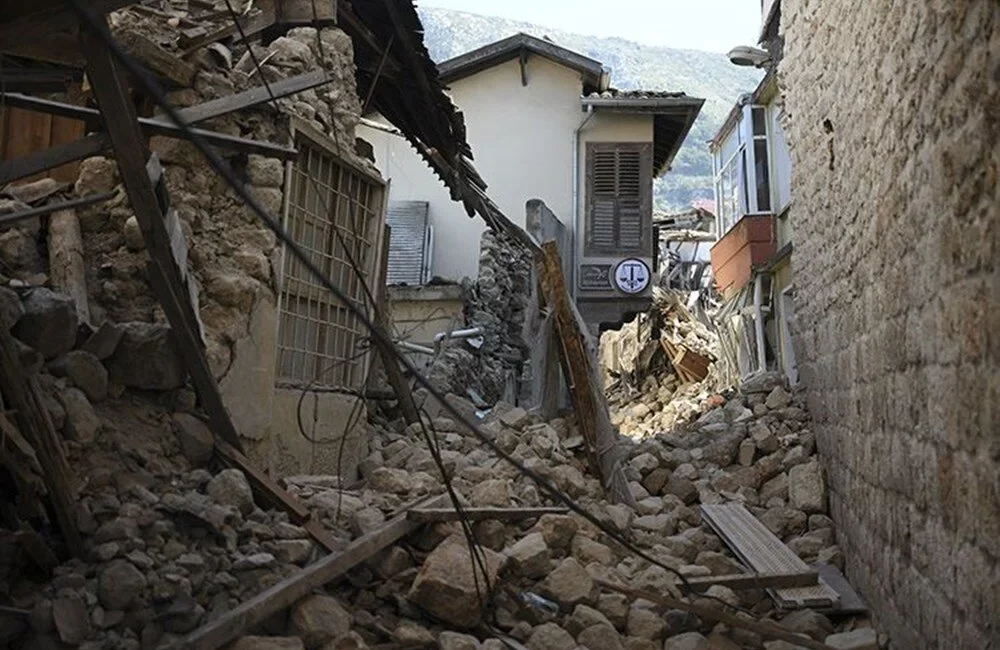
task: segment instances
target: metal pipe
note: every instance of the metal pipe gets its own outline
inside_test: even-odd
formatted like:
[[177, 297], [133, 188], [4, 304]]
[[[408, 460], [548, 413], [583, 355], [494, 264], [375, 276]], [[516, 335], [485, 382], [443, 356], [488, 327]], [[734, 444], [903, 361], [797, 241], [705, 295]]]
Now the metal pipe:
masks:
[[4, 226], [10, 224], [36, 217], [45, 216], [57, 211], [72, 209], [110, 200], [116, 196], [115, 190], [107, 193], [98, 194], [72, 200], [44, 205], [15, 213], [4, 215], [0, 218], [0, 225]]
[[432, 348], [405, 341], [399, 341], [395, 344], [402, 349], [423, 354], [433, 355], [437, 352]]
[[757, 355], [758, 369], [761, 373], [766, 371], [766, 359], [763, 317], [762, 301], [763, 279], [762, 275], [758, 274], [755, 279], [754, 294], [754, 312], [755, 328], [757, 347]]

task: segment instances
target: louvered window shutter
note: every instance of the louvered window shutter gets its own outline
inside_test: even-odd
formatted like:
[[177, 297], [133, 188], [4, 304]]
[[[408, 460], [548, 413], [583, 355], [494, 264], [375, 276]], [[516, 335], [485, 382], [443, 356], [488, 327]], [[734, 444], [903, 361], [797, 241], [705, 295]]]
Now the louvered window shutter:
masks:
[[587, 177], [588, 214], [586, 240], [588, 253], [595, 254], [639, 253], [647, 252], [651, 213], [651, 153], [649, 145], [638, 143], [588, 143]]
[[423, 285], [423, 273], [428, 251], [426, 250], [429, 203], [424, 201], [399, 201], [390, 203], [387, 218], [390, 229], [390, 237], [387, 284], [392, 285], [406, 284], [412, 286]]

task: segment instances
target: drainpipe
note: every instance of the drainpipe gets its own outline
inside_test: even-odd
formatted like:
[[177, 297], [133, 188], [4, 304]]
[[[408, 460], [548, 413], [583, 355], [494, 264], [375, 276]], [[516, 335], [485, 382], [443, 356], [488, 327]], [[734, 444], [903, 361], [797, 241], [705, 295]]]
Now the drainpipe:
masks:
[[[572, 235], [571, 268], [575, 269], [577, 260], [577, 236], [581, 226], [579, 220], [579, 202], [580, 197], [579, 186], [580, 175], [579, 170], [580, 136], [582, 131], [594, 115], [594, 105], [587, 105], [587, 116], [581, 123], [574, 133], [572, 169], [573, 173], [572, 194]], [[576, 283], [573, 281], [570, 291], [571, 296], [575, 299], [576, 295]]]

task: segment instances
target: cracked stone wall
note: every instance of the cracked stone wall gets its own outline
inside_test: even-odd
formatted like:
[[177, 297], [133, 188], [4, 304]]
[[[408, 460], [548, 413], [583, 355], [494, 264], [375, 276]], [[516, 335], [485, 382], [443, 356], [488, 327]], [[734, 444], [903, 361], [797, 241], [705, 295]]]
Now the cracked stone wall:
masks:
[[780, 67], [790, 120], [788, 131], [794, 171], [797, 344], [849, 577], [863, 592], [899, 648], [1000, 648], [1000, 417], [998, 383], [1000, 337], [998, 220], [1000, 211], [1000, 5], [993, 0], [953, 2], [849, 2], [845, 0], [787, 0], [782, 4], [785, 57]]
[[[318, 440], [317, 444], [297, 434], [299, 391], [276, 389], [277, 302], [281, 249], [275, 237], [208, 166], [193, 146], [181, 140], [154, 136], [149, 145], [164, 164], [172, 206], [177, 210], [189, 248], [189, 270], [200, 287], [199, 311], [205, 330], [208, 357], [229, 409], [252, 458], [279, 475], [307, 471], [336, 471], [341, 436], [355, 399], [326, 394], [304, 402], [303, 417]], [[265, 46], [253, 45], [266, 77], [272, 82], [322, 67], [335, 79], [332, 83], [280, 100], [281, 115], [266, 106], [222, 117], [198, 126], [238, 136], [287, 144], [291, 114], [329, 137], [343, 157], [363, 165], [354, 152], [354, 129], [359, 120], [360, 106], [355, 87], [352, 43], [347, 35], [337, 28], [322, 29], [318, 38], [313, 28], [296, 28]], [[166, 321], [146, 281], [147, 254], [126, 196], [118, 183], [116, 163], [106, 158], [84, 160], [77, 194], [94, 193], [120, 187], [117, 199], [79, 211], [88, 263], [88, 287], [97, 323], [106, 318], [116, 321]], [[197, 61], [199, 71], [192, 88], [172, 92], [170, 99], [182, 108], [258, 85], [245, 48], [235, 51], [233, 70], [208, 52]], [[286, 165], [276, 158], [221, 152], [254, 194], [275, 215], [282, 215]], [[358, 454], [365, 449], [362, 427], [349, 432], [346, 474], [353, 474]]]

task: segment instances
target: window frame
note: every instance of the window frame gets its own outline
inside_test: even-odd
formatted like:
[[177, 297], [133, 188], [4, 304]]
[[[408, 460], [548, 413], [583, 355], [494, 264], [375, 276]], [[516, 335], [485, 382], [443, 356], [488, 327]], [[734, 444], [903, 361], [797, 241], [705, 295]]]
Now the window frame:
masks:
[[[747, 103], [741, 110], [739, 119], [731, 131], [721, 138], [713, 153], [714, 186], [719, 237], [724, 237], [743, 217], [772, 215], [778, 213], [775, 180], [775, 162], [773, 136], [771, 125], [771, 105]], [[726, 172], [740, 183], [735, 202], [729, 198], [729, 204], [735, 206], [736, 211], [731, 215], [723, 209], [725, 192], [724, 181]], [[766, 176], [763, 180], [767, 187], [767, 209], [760, 209], [757, 192], [759, 185], [758, 173], [762, 169]], [[721, 160], [723, 145], [733, 134], [738, 140], [736, 151], [725, 161]], [[754, 134], [753, 113], [755, 109], [762, 110], [764, 133]], [[755, 143], [764, 143], [767, 164], [762, 168], [758, 163]]]
[[[323, 290], [306, 297], [290, 287], [289, 283], [293, 278], [302, 283], [289, 269], [291, 259], [286, 246], [282, 246], [277, 277], [275, 383], [278, 388], [301, 388], [305, 385], [318, 392], [355, 392], [361, 388], [372, 360], [370, 350], [355, 354], [352, 350], [358, 347], [365, 334], [358, 319], [351, 317], [345, 306]], [[382, 264], [385, 217], [388, 201], [388, 184], [374, 171], [344, 156], [339, 144], [301, 119], [293, 116], [290, 121], [290, 143], [302, 152], [302, 146], [308, 146], [327, 158], [331, 171], [335, 165], [339, 169], [336, 196], [332, 197], [339, 207], [342, 201], [359, 204], [358, 192], [365, 186], [368, 192], [365, 210], [370, 221], [365, 224], [361, 240], [367, 248], [362, 251], [364, 258], [359, 260], [359, 242], [353, 233], [348, 235], [352, 256], [363, 268], [365, 282], [372, 291], [378, 290], [377, 281]], [[328, 332], [323, 339], [324, 348], [320, 349], [318, 339], [315, 349], [296, 349], [298, 330], [293, 330], [291, 347], [284, 342], [286, 318], [310, 320], [313, 300], [324, 303], [331, 314], [333, 308], [345, 313], [343, 317], [324, 321], [336, 336], [343, 334], [349, 338], [343, 344], [329, 343]], [[294, 237], [293, 218], [296, 165], [300, 164], [298, 159], [286, 163], [282, 211], [282, 227]], [[337, 260], [338, 239], [331, 229], [323, 253], [331, 266], [328, 272], [335, 282], [351, 272], [347, 262]], [[326, 358], [331, 350], [345, 349], [344, 364], [349, 367], [347, 374], [333, 373], [336, 380], [324, 380], [324, 375], [331, 376], [319, 364]], [[353, 294], [354, 302], [364, 307], [368, 316], [372, 316], [373, 306], [369, 305], [360, 282], [341, 283], [341, 288]], [[305, 370], [312, 364], [314, 372], [311, 379], [296, 373], [295, 356], [305, 354], [303, 363]], [[310, 302], [309, 308], [305, 314], [288, 310], [291, 298]], [[289, 350], [293, 355], [290, 372], [284, 367], [285, 357]], [[352, 177], [347, 188], [342, 185], [345, 176]], [[338, 213], [333, 219], [333, 224], [342, 221]], [[312, 225], [313, 235], [315, 242], [316, 228]], [[297, 238], [297, 243], [303, 245], [303, 239]], [[358, 182], [356, 189], [350, 184]]]
[[[585, 151], [584, 234], [584, 255], [590, 257], [631, 256], [652, 258], [652, 204], [653, 182], [653, 148], [651, 142], [625, 141], [592, 141], [586, 143]], [[595, 199], [595, 154], [603, 151], [635, 151], [639, 153], [639, 194], [640, 230], [639, 245], [635, 247], [622, 247], [619, 242], [610, 247], [595, 245], [592, 241]], [[616, 211], [616, 240], [620, 237], [617, 228], [619, 216]]]

